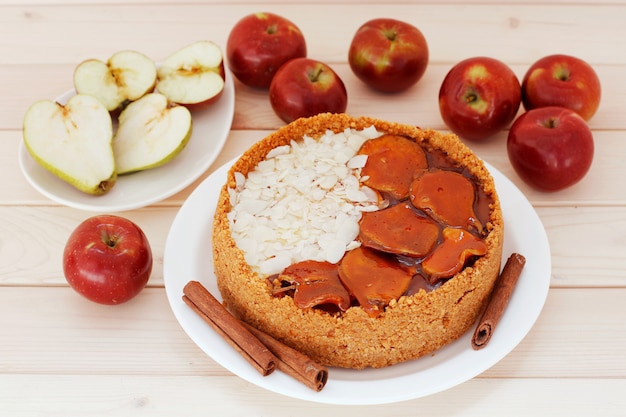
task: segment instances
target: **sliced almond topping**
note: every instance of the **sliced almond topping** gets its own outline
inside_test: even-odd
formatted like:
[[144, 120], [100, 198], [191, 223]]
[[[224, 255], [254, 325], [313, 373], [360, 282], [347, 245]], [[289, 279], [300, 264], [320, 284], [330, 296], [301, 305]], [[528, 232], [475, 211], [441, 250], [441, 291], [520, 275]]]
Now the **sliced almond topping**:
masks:
[[362, 178], [366, 178], [364, 183], [371, 188], [388, 193], [396, 199], [402, 199], [408, 196], [410, 184], [416, 173], [427, 168], [428, 164], [424, 150], [414, 141], [402, 136], [386, 134], [377, 138], [366, 141], [361, 148], [358, 153], [368, 155], [367, 162], [361, 172]]

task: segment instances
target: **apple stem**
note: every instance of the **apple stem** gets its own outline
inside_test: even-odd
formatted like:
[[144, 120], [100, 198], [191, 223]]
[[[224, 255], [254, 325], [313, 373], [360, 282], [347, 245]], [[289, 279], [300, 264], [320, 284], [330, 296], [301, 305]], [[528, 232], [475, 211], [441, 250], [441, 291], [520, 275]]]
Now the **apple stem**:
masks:
[[396, 40], [397, 36], [397, 31], [394, 29], [388, 29], [384, 31], [384, 34], [387, 39], [392, 42]]
[[318, 81], [320, 76], [323, 72], [324, 71], [322, 67], [321, 66], [317, 66], [313, 71], [309, 72], [309, 78], [312, 83], [313, 81], [313, 83]]
[[551, 117], [549, 118], [543, 122], [543, 126], [547, 128], [552, 129], [556, 128], [558, 125], [558, 119], [555, 117]]
[[555, 72], [555, 77], [557, 80], [564, 81], [568, 81], [570, 77], [570, 73], [568, 68], [563, 67], [559, 67], [558, 71]]
[[103, 230], [102, 233], [101, 238], [103, 243], [105, 243], [108, 247], [113, 248], [116, 246], [118, 240], [116, 236], [112, 235], [106, 231]]

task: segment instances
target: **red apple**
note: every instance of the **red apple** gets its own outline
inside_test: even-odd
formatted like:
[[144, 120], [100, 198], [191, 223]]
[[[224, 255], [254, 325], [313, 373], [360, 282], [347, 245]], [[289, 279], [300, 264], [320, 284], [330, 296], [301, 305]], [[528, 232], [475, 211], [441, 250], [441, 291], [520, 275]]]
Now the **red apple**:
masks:
[[297, 58], [288, 62], [279, 69], [271, 83], [269, 93], [270, 102], [274, 111], [286, 124], [300, 117], [309, 117], [323, 112], [338, 113], [345, 112], [347, 105], [347, 92], [344, 84], [340, 77], [325, 63], [307, 58]]
[[522, 82], [522, 101], [525, 109], [530, 110], [538, 107], [555, 106], [565, 107], [575, 111], [585, 120], [589, 120], [596, 112], [599, 106], [601, 95], [601, 87], [599, 79], [595, 71], [587, 62], [572, 56], [556, 54], [544, 57], [533, 64], [526, 73]]
[[231, 30], [227, 42], [227, 58], [230, 69], [237, 79], [246, 85], [258, 88], [268, 88], [274, 75], [283, 64], [291, 59], [306, 56], [307, 52], [306, 43], [303, 35], [299, 28], [292, 22], [285, 18], [271, 13], [255, 13], [246, 16], [237, 22]]
[[145, 287], [151, 274], [153, 259], [149, 242], [141, 229], [131, 221], [123, 217], [111, 215], [97, 215], [87, 219], [77, 226], [68, 238], [63, 255], [63, 266], [65, 277], [72, 288], [88, 299], [97, 303], [111, 305], [123, 303], [133, 298]]
[[412, 86], [422, 77], [428, 64], [429, 52], [426, 40], [421, 31], [411, 24], [388, 18], [380, 18], [371, 20], [365, 23], [358, 29], [353, 38], [349, 49], [348, 58], [350, 66], [355, 75], [370, 87], [383, 92], [400, 92]]
[[521, 89], [519, 81], [515, 74], [507, 65], [500, 61], [489, 57], [472, 57], [458, 63], [448, 72], [443, 81], [439, 93], [439, 104], [440, 112], [444, 122], [453, 132], [462, 137], [471, 140], [483, 140], [493, 135], [511, 123], [517, 114], [521, 101]]
[[585, 120], [575, 112], [569, 109], [560, 107], [542, 107], [523, 113], [512, 125], [509, 132], [507, 142], [507, 149], [510, 162], [517, 173], [526, 183], [540, 190], [547, 191], [557, 191], [575, 184], [585, 176], [591, 165], [594, 152], [594, 145], [592, 133]]

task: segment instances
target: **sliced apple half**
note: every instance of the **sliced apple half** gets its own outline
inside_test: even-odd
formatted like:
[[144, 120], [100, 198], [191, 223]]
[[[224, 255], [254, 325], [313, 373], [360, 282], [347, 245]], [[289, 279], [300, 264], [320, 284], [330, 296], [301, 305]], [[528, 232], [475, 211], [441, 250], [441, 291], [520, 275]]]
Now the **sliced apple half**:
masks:
[[80, 63], [75, 69], [73, 77], [74, 86], [77, 93], [91, 95], [101, 101], [109, 111], [120, 110], [130, 102], [138, 99], [154, 89], [156, 84], [157, 76], [156, 65], [150, 58], [139, 52], [131, 50], [118, 51], [111, 56], [107, 62], [96, 59], [89, 59]]
[[102, 103], [94, 97], [80, 94], [74, 96], [64, 105], [48, 100], [43, 100], [33, 103], [25, 113], [23, 124], [23, 139], [28, 152], [40, 165], [52, 173], [85, 193], [98, 195], [106, 193], [115, 184], [117, 176], [112, 146], [113, 131], [111, 115]]
[[222, 49], [212, 41], [197, 41], [177, 51], [165, 59], [157, 70], [157, 90], [168, 98], [172, 102], [184, 105], [192, 109], [205, 106], [214, 102], [220, 97], [225, 85], [225, 73]]
[[113, 147], [118, 174], [125, 174], [157, 167], [167, 163], [180, 153], [189, 141], [192, 131], [192, 119], [190, 111], [186, 107], [170, 103], [166, 97], [159, 93], [150, 93], [139, 99], [129, 104], [119, 115], [119, 124], [113, 140]]

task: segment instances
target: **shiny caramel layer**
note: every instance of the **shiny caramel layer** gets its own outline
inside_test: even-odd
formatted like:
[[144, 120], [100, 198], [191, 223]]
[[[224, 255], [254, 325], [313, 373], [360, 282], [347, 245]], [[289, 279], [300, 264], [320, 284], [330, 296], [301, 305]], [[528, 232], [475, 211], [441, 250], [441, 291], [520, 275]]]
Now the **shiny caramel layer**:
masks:
[[484, 226], [489, 220], [491, 199], [480, 187], [477, 180], [463, 167], [455, 163], [442, 152], [424, 148], [413, 140], [403, 136], [386, 134], [377, 138], [366, 140], [358, 154], [367, 155], [367, 161], [361, 171], [361, 182], [379, 194], [380, 210], [363, 213], [359, 225], [359, 247], [350, 251], [337, 263], [305, 261], [289, 266], [282, 273], [269, 277], [276, 296], [292, 296], [299, 308], [320, 308], [334, 312], [346, 311], [350, 306], [359, 305], [371, 316], [376, 317], [392, 300], [421, 291], [432, 291], [486, 253], [485, 239], [489, 230]]

